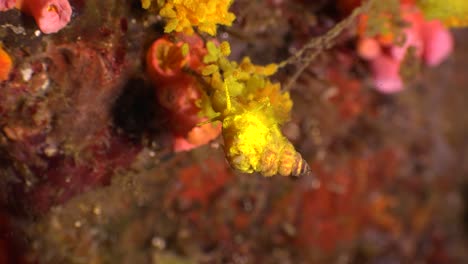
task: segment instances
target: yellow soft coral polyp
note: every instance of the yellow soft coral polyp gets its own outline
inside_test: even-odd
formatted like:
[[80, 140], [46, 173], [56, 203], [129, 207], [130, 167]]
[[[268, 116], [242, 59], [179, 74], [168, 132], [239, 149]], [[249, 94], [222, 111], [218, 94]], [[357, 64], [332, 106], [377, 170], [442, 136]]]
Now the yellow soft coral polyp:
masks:
[[452, 0], [448, 1], [440, 0], [418, 0], [417, 2], [418, 6], [422, 9], [426, 17], [430, 19], [437, 19], [443, 22], [446, 26], [453, 27], [464, 27], [468, 26], [468, 1], [464, 0]]
[[[226, 140], [224, 145], [232, 147], [226, 148], [227, 155], [234, 164], [235, 168], [243, 172], [250, 173], [257, 171], [260, 163], [260, 158], [263, 151], [271, 139], [269, 122], [266, 122], [265, 117], [258, 111], [246, 111], [238, 115], [231, 115], [226, 118], [223, 123], [223, 135]], [[232, 142], [229, 141], [231, 138]]]
[[217, 25], [231, 26], [236, 16], [228, 10], [232, 3], [232, 0], [201, 0], [197, 1], [189, 0], [166, 0], [162, 5], [159, 14], [168, 21], [164, 32], [169, 33], [174, 31], [179, 32], [183, 32], [187, 34], [192, 34], [195, 26], [201, 31], [213, 36], [216, 35]]
[[151, 0], [141, 0], [141, 2], [142, 8], [147, 9], [151, 6]]

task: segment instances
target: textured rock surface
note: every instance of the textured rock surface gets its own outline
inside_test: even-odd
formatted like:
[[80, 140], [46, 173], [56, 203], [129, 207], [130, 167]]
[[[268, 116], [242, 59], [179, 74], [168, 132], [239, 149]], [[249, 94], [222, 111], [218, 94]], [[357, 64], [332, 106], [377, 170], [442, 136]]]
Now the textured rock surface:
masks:
[[[390, 96], [380, 95], [367, 86], [365, 80], [369, 75], [351, 46], [353, 39], [345, 34], [336, 48], [321, 55], [305, 72], [291, 91], [295, 105], [291, 123], [283, 129], [311, 166], [314, 176], [300, 178], [268, 177], [235, 174], [225, 162], [221, 142], [216, 141], [192, 152], [175, 154], [171, 152], [168, 115], [156, 103], [154, 90], [148, 85], [143, 63], [146, 49], [161, 33], [162, 25], [156, 16], [140, 9], [137, 1], [70, 1], [76, 14], [67, 28], [54, 35], [35, 34], [37, 27], [13, 9], [0, 15], [0, 33], [4, 46], [14, 59], [14, 68], [9, 80], [0, 84], [0, 263], [191, 263], [465, 263], [468, 259], [463, 244], [466, 237], [468, 204], [466, 193], [468, 165], [468, 120], [464, 114], [468, 98], [466, 69], [468, 58], [468, 31], [455, 31], [456, 43], [455, 54], [439, 68], [425, 69], [415, 77], [404, 92]], [[234, 57], [246, 53], [259, 62], [279, 61], [309, 38], [323, 33], [336, 22], [335, 12], [325, 0], [300, 9], [302, 1], [266, 1], [262, 5], [240, 0], [233, 7], [234, 12], [244, 11], [232, 31], [224, 34], [232, 43]], [[276, 77], [283, 82], [293, 69], [286, 69]], [[256, 19], [261, 12], [261, 17], [285, 19]]]

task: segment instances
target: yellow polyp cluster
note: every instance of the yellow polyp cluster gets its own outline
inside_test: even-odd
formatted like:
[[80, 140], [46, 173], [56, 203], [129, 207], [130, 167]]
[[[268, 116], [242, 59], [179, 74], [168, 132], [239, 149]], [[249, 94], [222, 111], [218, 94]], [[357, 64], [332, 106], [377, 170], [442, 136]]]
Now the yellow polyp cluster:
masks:
[[175, 31], [187, 34], [192, 34], [195, 26], [201, 31], [209, 34], [213, 36], [216, 35], [217, 25], [222, 25], [231, 26], [236, 16], [228, 10], [232, 3], [232, 0], [200, 0], [196, 1], [192, 0], [167, 0], [163, 1], [159, 1], [161, 8], [159, 14], [168, 21], [164, 31], [167, 33]]
[[[247, 100], [254, 102], [262, 102], [262, 100], [268, 99], [268, 103], [269, 103], [276, 123], [281, 124], [289, 120], [290, 116], [290, 112], [293, 104], [290, 98], [289, 93], [285, 92], [281, 92], [281, 87], [279, 83], [272, 83], [267, 80], [264, 87], [261, 89], [254, 89], [255, 92], [251, 93], [247, 95]], [[247, 88], [248, 90], [252, 88]]]
[[428, 19], [437, 19], [443, 22], [446, 26], [453, 27], [463, 27], [468, 26], [468, 1], [464, 0], [418, 0], [417, 3]]
[[141, 0], [141, 2], [142, 8], [147, 9], [151, 6], [151, 0]]
[[207, 92], [200, 103], [202, 109], [212, 109], [211, 115], [207, 114], [210, 119], [221, 121], [223, 126], [223, 136], [226, 156], [231, 165], [239, 171], [247, 173], [258, 172], [265, 176], [280, 174], [286, 176], [304, 174], [309, 168], [300, 155], [295, 150], [293, 146], [281, 133], [280, 126], [289, 119], [292, 103], [289, 93], [281, 91], [279, 84], [272, 84], [267, 77], [277, 72], [277, 64], [272, 64], [265, 66], [259, 66], [252, 63], [249, 57], [244, 58], [240, 64], [228, 60], [230, 49], [228, 42], [224, 42], [217, 46], [212, 41], [206, 44], [208, 53], [204, 58], [205, 67], [201, 70], [203, 77], [208, 85]]
[[233, 167], [243, 172], [251, 173], [257, 171], [260, 165], [261, 159], [260, 159], [264, 150], [272, 140], [273, 137], [272, 128], [275, 124], [262, 113], [260, 109], [255, 109], [252, 111], [242, 111], [237, 114], [228, 115], [224, 118], [223, 122], [225, 146], [226, 155], [229, 157]]
[[200, 71], [212, 90], [212, 95], [210, 101], [214, 110], [222, 114], [227, 110], [227, 96], [229, 96], [234, 106], [238, 104], [244, 107], [251, 104], [258, 105], [262, 105], [266, 102], [272, 105], [269, 107], [274, 110], [275, 118], [279, 118], [283, 122], [288, 118], [292, 105], [288, 93], [282, 93], [279, 84], [272, 84], [267, 77], [275, 73], [278, 68], [276, 64], [272, 64], [265, 66], [254, 65], [248, 57], [245, 57], [240, 64], [227, 58], [230, 53], [230, 48], [228, 42], [223, 42], [218, 46], [212, 42], [206, 43], [207, 53], [203, 60], [206, 66]]

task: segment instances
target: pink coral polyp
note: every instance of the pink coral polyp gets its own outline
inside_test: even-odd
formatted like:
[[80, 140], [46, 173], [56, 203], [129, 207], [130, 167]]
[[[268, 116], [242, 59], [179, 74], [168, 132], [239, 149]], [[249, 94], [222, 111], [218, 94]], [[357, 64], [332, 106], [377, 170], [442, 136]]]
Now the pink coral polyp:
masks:
[[426, 43], [423, 54], [424, 61], [430, 66], [436, 66], [443, 62], [452, 52], [454, 47], [453, 38], [449, 31], [445, 28], [441, 22], [436, 20], [432, 21], [429, 21], [423, 24], [422, 32], [422, 36], [424, 43]]
[[403, 82], [399, 74], [400, 65], [400, 61], [396, 60], [390, 56], [384, 55], [372, 61], [371, 62], [371, 68], [374, 76], [374, 82], [377, 89], [378, 90], [383, 93], [393, 93], [401, 91], [403, 88]]
[[16, 4], [16, 0], [0, 0], [0, 11], [4, 11], [14, 8]]
[[20, 7], [20, 9], [32, 15], [41, 31], [46, 34], [53, 33], [57, 32], [63, 28], [70, 22], [72, 11], [72, 9], [68, 1], [69, 0], [24, 0]]

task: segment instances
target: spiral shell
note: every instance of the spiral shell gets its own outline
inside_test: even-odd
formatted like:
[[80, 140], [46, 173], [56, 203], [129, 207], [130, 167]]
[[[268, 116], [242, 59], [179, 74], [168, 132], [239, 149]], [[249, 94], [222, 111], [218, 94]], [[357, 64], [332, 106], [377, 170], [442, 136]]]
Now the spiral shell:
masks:
[[282, 135], [278, 125], [273, 118], [263, 111], [259, 111], [255, 110], [245, 110], [238, 114], [233, 114], [226, 116], [223, 122], [223, 134], [226, 156], [230, 164], [236, 169], [242, 172], [249, 173], [256, 172], [260, 173], [264, 176], [272, 176], [278, 174], [285, 176], [299, 176], [307, 173], [311, 170], [299, 153], [295, 150], [293, 145]]
[[298, 176], [306, 174], [310, 172], [310, 168], [299, 153], [296, 151], [290, 142], [285, 142], [284, 144], [285, 146], [281, 149], [273, 147], [267, 147], [263, 152], [259, 168], [260, 173], [265, 176], [272, 176], [278, 174], [284, 176]]

